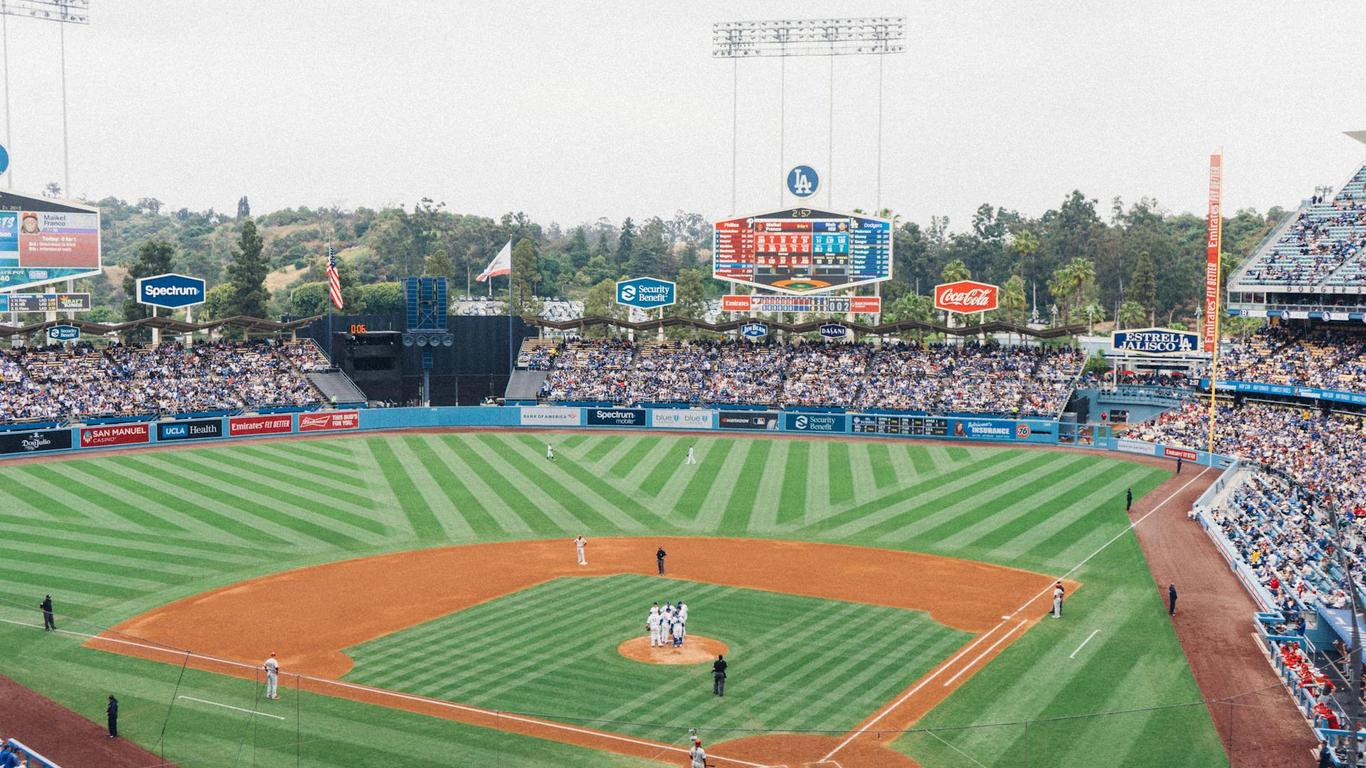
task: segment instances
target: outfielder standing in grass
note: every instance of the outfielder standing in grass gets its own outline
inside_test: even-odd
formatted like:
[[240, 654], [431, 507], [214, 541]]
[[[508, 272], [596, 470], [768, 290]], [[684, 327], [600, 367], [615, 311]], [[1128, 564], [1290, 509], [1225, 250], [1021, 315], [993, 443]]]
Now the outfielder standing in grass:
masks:
[[546, 459], [553, 461], [555, 460], [553, 445], [547, 442], [546, 451]]
[[697, 464], [695, 456], [695, 450], [693, 446], [689, 446], [685, 463], [687, 465], [693, 465]]

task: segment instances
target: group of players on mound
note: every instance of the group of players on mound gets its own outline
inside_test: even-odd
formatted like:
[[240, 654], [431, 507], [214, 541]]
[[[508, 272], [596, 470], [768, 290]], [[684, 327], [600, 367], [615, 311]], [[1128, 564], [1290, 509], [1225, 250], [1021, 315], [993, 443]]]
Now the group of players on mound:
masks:
[[651, 647], [666, 647], [671, 644], [675, 648], [682, 648], [685, 639], [688, 610], [687, 604], [680, 600], [676, 605], [665, 602], [663, 609], [656, 601], [652, 606], [646, 619], [646, 628], [649, 633]]

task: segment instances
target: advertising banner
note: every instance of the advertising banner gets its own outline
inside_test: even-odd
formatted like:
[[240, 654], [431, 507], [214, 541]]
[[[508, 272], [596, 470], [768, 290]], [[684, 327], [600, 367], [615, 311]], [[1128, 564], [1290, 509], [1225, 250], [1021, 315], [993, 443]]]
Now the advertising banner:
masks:
[[585, 412], [587, 426], [643, 427], [646, 425], [646, 411], [642, 409], [602, 408], [587, 408]]
[[825, 414], [787, 413], [784, 420], [785, 430], [794, 431], [833, 433], [842, 433], [848, 431], [848, 416], [843, 414]]
[[557, 406], [520, 407], [520, 425], [525, 426], [578, 426], [580, 422], [580, 412], [578, 408]]
[[675, 304], [676, 286], [673, 282], [650, 277], [642, 277], [616, 282], [616, 299], [618, 304], [644, 309], [659, 308]]
[[1222, 154], [1210, 155], [1209, 174], [1207, 226], [1205, 292], [1205, 306], [1203, 318], [1203, 333], [1204, 351], [1213, 353], [1217, 342], [1222, 233], [1221, 195], [1222, 189]]
[[779, 426], [778, 413], [757, 411], [721, 411], [718, 415], [718, 426], [723, 429], [772, 430], [777, 430]]
[[157, 441], [171, 441], [221, 438], [223, 434], [223, 420], [219, 418], [206, 419], [186, 420], [168, 422], [161, 422], [157, 424]]
[[654, 428], [681, 429], [711, 429], [715, 427], [716, 411], [689, 409], [650, 409], [650, 426]]
[[90, 448], [119, 445], [144, 444], [150, 442], [150, 426], [146, 423], [135, 423], [88, 427], [81, 428], [80, 438], [80, 448]]
[[0, 433], [0, 454], [4, 455], [34, 453], [72, 449], [72, 431], [68, 429], [49, 429], [32, 431]]
[[850, 417], [851, 431], [857, 433], [872, 434], [944, 437], [949, 436], [949, 419], [939, 417], [900, 415], [861, 414]]
[[339, 411], [299, 414], [299, 432], [347, 430], [354, 430], [359, 428], [359, 415], [356, 410]]
[[87, 293], [56, 293], [40, 294], [4, 293], [0, 296], [0, 312], [88, 311], [91, 307], [91, 295]]
[[881, 296], [778, 295], [758, 294], [753, 295], [737, 294], [727, 294], [722, 297], [722, 311], [757, 312], [827, 313], [836, 314], [853, 312], [860, 314], [877, 314], [882, 311]]
[[838, 323], [826, 323], [819, 326], [819, 332], [822, 337], [833, 339], [844, 338], [847, 334], [848, 330], [846, 326]]
[[1188, 461], [1195, 461], [1199, 458], [1196, 450], [1181, 447], [1163, 446], [1164, 455], [1169, 458], [1179, 458]]
[[1116, 440], [1116, 450], [1123, 452], [1152, 456], [1156, 456], [1156, 444], [1129, 439], [1121, 438]]
[[206, 301], [206, 281], [202, 279], [178, 274], [169, 273], [137, 279], [136, 287], [137, 303], [172, 309], [202, 304]]
[[[952, 432], [955, 437], [964, 437], [972, 439], [1009, 440], [1018, 439], [1028, 439], [1031, 432], [1027, 424], [1020, 423], [1016, 424], [1008, 421], [965, 419], [955, 419], [952, 423]], [[1022, 433], [1017, 433], [1018, 427], [1023, 427]]]
[[1147, 328], [1112, 332], [1111, 348], [1116, 351], [1158, 355], [1194, 353], [1200, 351], [1200, 336], [1194, 333], [1164, 328]]
[[950, 283], [937, 284], [934, 289], [934, 305], [936, 309], [962, 314], [972, 314], [990, 311], [998, 308], [999, 286], [968, 280], [963, 280]]
[[272, 414], [268, 415], [232, 417], [228, 421], [228, 429], [230, 437], [242, 437], [269, 434], [287, 434], [293, 432], [293, 417], [289, 414]]

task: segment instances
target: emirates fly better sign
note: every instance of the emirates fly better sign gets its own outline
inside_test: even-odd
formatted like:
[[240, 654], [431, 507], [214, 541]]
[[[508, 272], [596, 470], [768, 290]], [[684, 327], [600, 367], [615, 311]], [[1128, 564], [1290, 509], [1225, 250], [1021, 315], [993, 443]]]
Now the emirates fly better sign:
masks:
[[966, 280], [936, 285], [934, 289], [934, 305], [936, 309], [962, 314], [971, 314], [997, 310], [999, 301], [999, 286]]

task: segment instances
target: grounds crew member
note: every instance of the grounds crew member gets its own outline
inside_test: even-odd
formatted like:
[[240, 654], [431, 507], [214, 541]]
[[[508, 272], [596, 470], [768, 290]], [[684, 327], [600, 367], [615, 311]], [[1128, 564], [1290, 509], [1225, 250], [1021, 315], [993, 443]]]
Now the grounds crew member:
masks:
[[52, 599], [49, 593], [39, 605], [43, 615], [45, 631], [55, 630], [54, 612]]
[[118, 734], [117, 722], [118, 720], [119, 702], [112, 694], [108, 696], [108, 701], [106, 709], [107, 718], [108, 738], [112, 739], [117, 738]]

